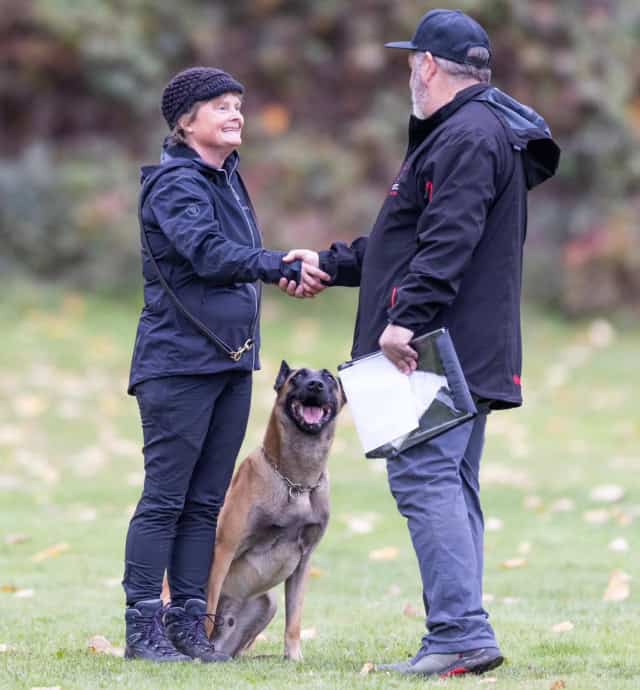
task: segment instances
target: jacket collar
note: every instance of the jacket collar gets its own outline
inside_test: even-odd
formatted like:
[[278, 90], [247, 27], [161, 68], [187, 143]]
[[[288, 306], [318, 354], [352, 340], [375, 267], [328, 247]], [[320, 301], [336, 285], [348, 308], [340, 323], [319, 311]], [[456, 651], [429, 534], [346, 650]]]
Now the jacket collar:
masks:
[[423, 142], [425, 138], [431, 134], [435, 129], [452, 115], [467, 102], [475, 98], [491, 86], [485, 83], [480, 83], [468, 87], [458, 92], [452, 100], [443, 106], [426, 119], [420, 119], [411, 114], [409, 125], [409, 143], [408, 152], [412, 151]]
[[194, 149], [187, 145], [180, 143], [172, 145], [164, 144], [161, 156], [161, 163], [171, 160], [182, 159], [190, 161], [205, 172], [218, 174], [223, 173], [229, 176], [235, 171], [239, 163], [239, 156], [238, 152], [234, 150], [226, 159], [221, 168], [216, 168], [202, 159]]

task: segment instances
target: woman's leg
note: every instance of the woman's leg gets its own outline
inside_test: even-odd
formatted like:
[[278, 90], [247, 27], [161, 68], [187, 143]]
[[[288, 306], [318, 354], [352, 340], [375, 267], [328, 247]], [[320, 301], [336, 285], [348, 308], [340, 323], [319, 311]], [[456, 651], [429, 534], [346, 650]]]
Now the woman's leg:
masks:
[[233, 473], [235, 462], [245, 434], [250, 409], [252, 376], [250, 372], [229, 372], [226, 379], [226, 385], [217, 397], [202, 450], [192, 475], [183, 509], [177, 524], [174, 542], [168, 568], [168, 575], [173, 606], [183, 606], [189, 598], [206, 599], [205, 589], [212, 560], [218, 516]]
[[139, 601], [160, 598], [163, 573], [169, 562], [177, 524], [181, 514], [194, 470], [202, 453], [210, 426], [213, 409], [226, 384], [227, 376], [222, 374], [205, 376], [173, 376], [150, 380], [138, 385], [136, 391], [143, 425], [145, 478], [143, 492], [129, 527], [125, 552], [125, 572], [123, 582], [128, 606], [133, 606]]

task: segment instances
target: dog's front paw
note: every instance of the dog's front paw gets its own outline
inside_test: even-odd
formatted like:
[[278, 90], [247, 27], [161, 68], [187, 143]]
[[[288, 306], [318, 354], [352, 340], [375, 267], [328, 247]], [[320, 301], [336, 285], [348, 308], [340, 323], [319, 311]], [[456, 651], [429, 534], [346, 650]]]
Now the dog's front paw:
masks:
[[302, 654], [299, 642], [296, 644], [287, 645], [285, 652], [285, 659], [297, 662], [303, 661], [303, 654]]

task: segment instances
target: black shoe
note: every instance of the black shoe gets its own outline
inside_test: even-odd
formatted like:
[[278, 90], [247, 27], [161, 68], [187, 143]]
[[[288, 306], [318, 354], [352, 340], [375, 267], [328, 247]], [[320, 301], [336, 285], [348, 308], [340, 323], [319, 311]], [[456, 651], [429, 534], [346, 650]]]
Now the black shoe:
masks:
[[130, 659], [139, 658], [159, 662], [170, 662], [191, 661], [190, 657], [179, 653], [167, 638], [162, 621], [163, 608], [161, 599], [152, 599], [138, 602], [135, 606], [127, 608], [125, 613], [126, 629], [126, 637], [125, 658]]
[[483, 648], [465, 652], [448, 654], [418, 654], [412, 660], [395, 664], [377, 665], [375, 670], [382, 671], [392, 671], [402, 675], [437, 676], [443, 678], [471, 673], [480, 674], [498, 667], [502, 664], [504, 659], [498, 648]]
[[185, 604], [184, 608], [176, 606], [168, 608], [164, 615], [164, 622], [168, 638], [172, 642], [176, 649], [192, 658], [201, 660], [206, 663], [230, 661], [231, 657], [215, 650], [214, 646], [207, 636], [204, 625], [206, 619], [213, 616], [206, 613], [206, 602], [199, 599], [189, 599]]

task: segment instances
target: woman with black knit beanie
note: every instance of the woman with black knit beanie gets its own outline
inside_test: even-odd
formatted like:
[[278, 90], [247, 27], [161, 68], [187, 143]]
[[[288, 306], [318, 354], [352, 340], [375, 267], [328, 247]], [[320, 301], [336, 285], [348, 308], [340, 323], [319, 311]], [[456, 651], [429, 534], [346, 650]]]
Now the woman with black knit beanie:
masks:
[[[197, 66], [177, 74], [164, 89], [161, 109], [172, 133], [166, 140], [160, 165], [143, 168], [140, 207], [144, 301], [133, 352], [129, 390], [138, 400], [143, 429], [145, 478], [142, 495], [130, 523], [127, 535], [123, 584], [126, 596], [126, 657], [162, 661], [224, 661], [229, 658], [215, 650], [205, 634], [205, 588], [213, 554], [217, 519], [246, 429], [250, 403], [252, 371], [258, 368], [261, 283], [278, 283], [282, 278], [299, 282], [303, 269], [307, 280], [328, 280], [329, 276], [310, 265], [283, 261], [286, 252], [264, 250], [250, 198], [238, 171], [238, 153], [244, 120], [241, 110], [244, 87], [224, 70]], [[171, 592], [171, 608], [164, 609], [160, 597], [165, 568]]]

